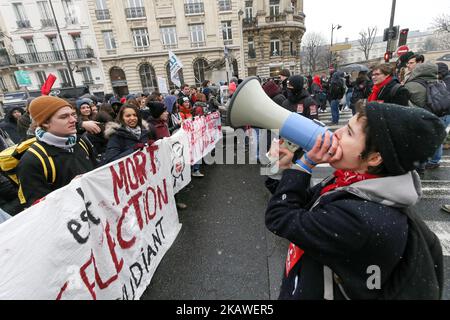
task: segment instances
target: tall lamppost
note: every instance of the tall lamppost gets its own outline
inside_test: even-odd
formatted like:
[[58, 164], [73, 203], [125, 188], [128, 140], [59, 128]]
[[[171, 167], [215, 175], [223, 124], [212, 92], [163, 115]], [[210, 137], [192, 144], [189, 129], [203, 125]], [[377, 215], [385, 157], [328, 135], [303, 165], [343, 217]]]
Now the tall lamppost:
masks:
[[331, 37], [330, 54], [330, 61], [329, 65], [331, 66], [332, 65], [333, 57], [333, 53], [332, 49], [333, 43], [333, 34], [335, 29], [338, 30], [341, 28], [342, 28], [342, 26], [338, 24], [336, 25], [332, 24], [331, 31]]
[[73, 71], [71, 67], [70, 62], [68, 58], [64, 43], [61, 35], [59, 26], [57, 21], [52, 2], [52, 0], [49, 0], [49, 2], [54, 20], [56, 25], [58, 35], [62, 46], [63, 52], [67, 66], [69, 73], [72, 87], [75, 88], [76, 86], [75, 79], [74, 81]]
[[238, 12], [238, 16], [240, 33], [240, 46], [241, 66], [241, 74], [240, 78], [244, 78], [246, 74], [245, 69], [245, 65], [244, 48], [243, 29], [243, 19], [242, 17], [244, 13], [242, 9], [241, 8]]

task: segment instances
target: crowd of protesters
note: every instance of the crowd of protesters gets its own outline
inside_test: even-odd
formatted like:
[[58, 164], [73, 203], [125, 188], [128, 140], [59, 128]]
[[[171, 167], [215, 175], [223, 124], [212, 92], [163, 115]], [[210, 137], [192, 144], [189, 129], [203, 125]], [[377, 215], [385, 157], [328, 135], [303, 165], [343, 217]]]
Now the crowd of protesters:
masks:
[[[106, 164], [128, 155], [148, 144], [173, 134], [180, 128], [184, 120], [202, 116], [218, 110], [220, 105], [219, 88], [206, 81], [198, 88], [185, 84], [178, 90], [174, 90], [164, 97], [157, 91], [147, 94], [130, 94], [124, 97], [108, 94], [101, 100], [96, 96], [87, 94], [74, 98], [62, 98], [54, 96], [42, 96], [28, 99], [25, 108], [15, 107], [7, 110], [5, 118], [0, 122], [0, 151], [33, 138], [37, 139], [22, 156], [16, 170], [19, 183], [17, 185], [4, 174], [0, 174], [0, 208], [5, 214], [14, 215], [34, 204], [51, 192], [68, 184], [73, 179], [95, 168]], [[203, 177], [199, 163], [191, 167], [193, 177]], [[44, 159], [49, 169], [45, 174], [40, 159]], [[177, 208], [184, 209], [188, 206], [177, 200]], [[24, 198], [24, 205], [19, 202], [20, 196]]]

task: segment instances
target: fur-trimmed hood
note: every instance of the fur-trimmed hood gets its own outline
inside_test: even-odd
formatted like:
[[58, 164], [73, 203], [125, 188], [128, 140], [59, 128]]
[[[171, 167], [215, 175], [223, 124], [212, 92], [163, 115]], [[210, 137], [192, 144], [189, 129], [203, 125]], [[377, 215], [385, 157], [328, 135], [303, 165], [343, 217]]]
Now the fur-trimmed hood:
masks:
[[[122, 124], [115, 122], [107, 122], [105, 125], [104, 135], [106, 139], [109, 139], [112, 135], [116, 133], [121, 129], [125, 131], [126, 131]], [[142, 129], [149, 131], [149, 126], [147, 122], [144, 120], [142, 120]]]

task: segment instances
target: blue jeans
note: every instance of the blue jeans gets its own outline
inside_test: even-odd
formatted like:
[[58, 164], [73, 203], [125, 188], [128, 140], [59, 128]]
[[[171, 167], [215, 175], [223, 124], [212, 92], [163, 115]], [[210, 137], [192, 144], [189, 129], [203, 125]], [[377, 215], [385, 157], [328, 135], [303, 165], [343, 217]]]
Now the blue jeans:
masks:
[[332, 121], [333, 123], [337, 124], [339, 121], [339, 106], [340, 100], [332, 100], [330, 104], [331, 105]]
[[[438, 164], [440, 161], [442, 157], [443, 151], [443, 145], [440, 145], [440, 146], [436, 151], [433, 157], [428, 163], [433, 164]], [[440, 117], [440, 118], [444, 125], [446, 127], [450, 125], [450, 115], [445, 115], [447, 116]]]
[[200, 160], [199, 162], [193, 165], [191, 169], [192, 172], [196, 172], [200, 170]]
[[351, 101], [350, 101], [352, 97], [353, 91], [353, 89], [349, 90], [347, 90], [346, 97], [346, 106], [350, 108], [351, 106]]

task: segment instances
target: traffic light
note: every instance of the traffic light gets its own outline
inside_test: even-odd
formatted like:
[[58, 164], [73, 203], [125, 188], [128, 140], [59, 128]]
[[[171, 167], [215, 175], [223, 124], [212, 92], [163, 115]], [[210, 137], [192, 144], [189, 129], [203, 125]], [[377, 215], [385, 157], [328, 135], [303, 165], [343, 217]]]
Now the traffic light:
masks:
[[385, 62], [387, 63], [389, 62], [391, 57], [391, 54], [388, 50], [386, 53], [385, 51], [384, 58]]
[[400, 32], [398, 44], [398, 47], [405, 45], [406, 45], [407, 41], [408, 33], [409, 32], [409, 28], [404, 28], [406, 29], [401, 29]]

